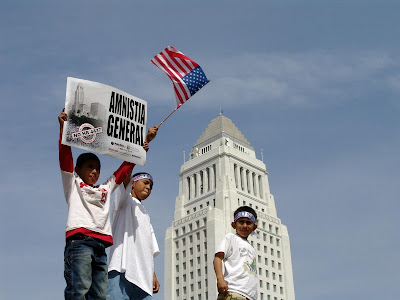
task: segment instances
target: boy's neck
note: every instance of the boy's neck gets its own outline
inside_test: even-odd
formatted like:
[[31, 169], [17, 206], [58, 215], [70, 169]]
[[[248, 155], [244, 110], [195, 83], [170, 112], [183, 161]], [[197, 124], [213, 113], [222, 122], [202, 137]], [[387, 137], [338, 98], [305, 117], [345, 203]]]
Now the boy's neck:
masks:
[[236, 235], [245, 240], [249, 239], [248, 238], [248, 236], [246, 237], [241, 236], [240, 234], [236, 233]]

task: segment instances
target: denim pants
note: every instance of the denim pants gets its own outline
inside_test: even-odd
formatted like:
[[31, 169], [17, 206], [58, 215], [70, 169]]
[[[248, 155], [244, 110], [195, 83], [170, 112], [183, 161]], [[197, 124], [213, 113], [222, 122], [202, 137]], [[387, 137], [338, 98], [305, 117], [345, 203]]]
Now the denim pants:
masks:
[[73, 238], [67, 240], [64, 253], [64, 274], [67, 286], [66, 286], [64, 294], [66, 299], [89, 299], [87, 300], [94, 299], [98, 300], [102, 299], [106, 300], [108, 278], [107, 277], [107, 256], [105, 252], [105, 246], [95, 239], [85, 235], [84, 239], [74, 240]]
[[107, 300], [151, 300], [152, 296], [148, 294], [144, 291], [134, 284], [128, 281], [125, 277], [125, 273], [120, 273], [114, 270], [109, 272], [108, 277], [108, 287]]

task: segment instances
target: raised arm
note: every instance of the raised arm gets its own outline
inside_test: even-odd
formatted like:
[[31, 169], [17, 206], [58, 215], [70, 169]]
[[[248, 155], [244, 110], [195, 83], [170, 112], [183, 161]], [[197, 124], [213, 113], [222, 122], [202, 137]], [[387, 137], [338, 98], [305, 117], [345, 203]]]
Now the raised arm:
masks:
[[73, 173], [74, 169], [73, 164], [73, 160], [71, 148], [70, 146], [64, 145], [61, 143], [63, 131], [64, 123], [67, 119], [67, 115], [64, 111], [64, 109], [58, 117], [59, 122], [60, 126], [59, 148], [59, 158], [60, 168], [61, 170], [66, 172]]
[[[150, 128], [149, 127], [148, 131], [143, 147], [146, 152], [149, 150], [149, 142], [153, 140], [156, 137], [158, 129], [158, 126], [154, 126]], [[130, 181], [133, 167], [123, 181], [125, 189], [128, 185]]]
[[217, 284], [218, 292], [219, 292], [225, 295], [228, 293], [228, 287], [223, 275], [222, 268], [222, 262], [224, 258], [224, 253], [222, 252], [218, 252], [217, 254], [216, 252], [213, 262], [214, 268], [217, 280]]

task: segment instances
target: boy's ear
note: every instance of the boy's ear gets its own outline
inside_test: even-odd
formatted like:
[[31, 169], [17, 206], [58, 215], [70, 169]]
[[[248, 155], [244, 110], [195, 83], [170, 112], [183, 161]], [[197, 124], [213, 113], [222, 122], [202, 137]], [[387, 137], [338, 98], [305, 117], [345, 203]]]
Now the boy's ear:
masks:
[[236, 229], [236, 223], [234, 222], [232, 222], [231, 225], [233, 229]]
[[256, 224], [254, 224], [254, 228], [253, 231], [257, 229], [258, 225]]

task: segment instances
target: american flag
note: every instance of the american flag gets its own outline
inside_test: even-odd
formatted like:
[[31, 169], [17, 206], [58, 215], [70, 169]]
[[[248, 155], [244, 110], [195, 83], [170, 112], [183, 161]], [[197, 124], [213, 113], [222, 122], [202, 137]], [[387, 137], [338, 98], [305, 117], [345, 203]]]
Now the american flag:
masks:
[[199, 90], [206, 84], [209, 82], [205, 74], [199, 65], [181, 52], [170, 45], [151, 60], [151, 62], [166, 73], [173, 82], [177, 103], [177, 107], [179, 107]]

